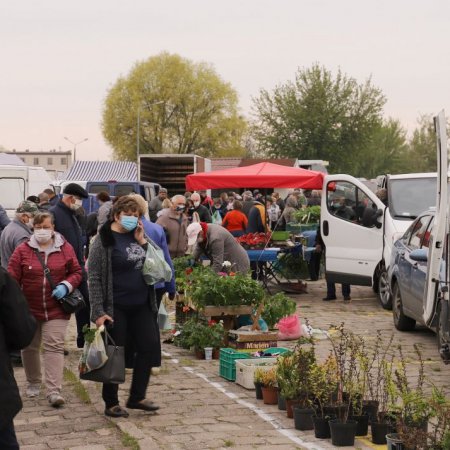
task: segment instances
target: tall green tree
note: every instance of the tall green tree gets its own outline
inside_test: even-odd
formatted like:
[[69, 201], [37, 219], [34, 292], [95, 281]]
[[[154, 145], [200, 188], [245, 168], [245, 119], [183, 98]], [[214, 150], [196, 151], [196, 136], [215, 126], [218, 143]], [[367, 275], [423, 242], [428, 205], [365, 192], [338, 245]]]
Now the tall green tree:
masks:
[[136, 160], [139, 140], [139, 153], [192, 153], [208, 156], [219, 154], [230, 156], [243, 154], [245, 150], [242, 144], [247, 125], [245, 120], [237, 113], [237, 94], [230, 84], [223, 81], [210, 65], [203, 63], [195, 63], [177, 55], [164, 52], [145, 61], [136, 63], [127, 77], [120, 77], [108, 92], [104, 106], [102, 128], [105, 139], [113, 147], [114, 157], [123, 160]]
[[294, 81], [289, 81], [275, 88], [272, 92], [262, 89], [258, 98], [254, 99], [254, 111], [256, 118], [253, 130], [253, 134], [261, 150], [274, 157], [287, 157], [305, 159], [322, 159], [330, 161], [330, 169], [334, 172], [344, 172], [357, 174], [360, 158], [364, 158], [364, 150], [375, 131], [379, 129], [382, 123], [382, 109], [386, 100], [380, 89], [373, 86], [370, 79], [361, 84], [344, 74], [339, 70], [335, 76], [323, 66], [316, 64], [310, 68], [297, 70]]
[[437, 161], [436, 138], [433, 119], [430, 115], [422, 115], [418, 120], [418, 125], [414, 131], [409, 143], [408, 157], [409, 165], [409, 171], [416, 172], [435, 172], [437, 169]]

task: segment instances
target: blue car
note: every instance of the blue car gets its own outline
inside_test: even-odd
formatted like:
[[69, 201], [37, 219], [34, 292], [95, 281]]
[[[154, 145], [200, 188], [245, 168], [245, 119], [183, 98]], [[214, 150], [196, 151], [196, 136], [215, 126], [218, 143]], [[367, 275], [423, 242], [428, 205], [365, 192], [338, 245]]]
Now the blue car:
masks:
[[416, 323], [427, 326], [437, 334], [439, 349], [445, 362], [450, 362], [449, 340], [449, 322], [448, 301], [443, 300], [448, 297], [448, 285], [446, 278], [445, 252], [441, 264], [439, 280], [434, 283], [433, 302], [433, 313], [432, 318], [427, 324], [424, 319], [424, 315], [426, 296], [427, 263], [428, 259], [431, 233], [435, 215], [435, 210], [428, 210], [417, 217], [402, 237], [394, 243], [391, 259], [389, 274], [390, 285], [393, 302], [393, 318], [396, 329], [403, 331], [409, 331], [414, 329]]

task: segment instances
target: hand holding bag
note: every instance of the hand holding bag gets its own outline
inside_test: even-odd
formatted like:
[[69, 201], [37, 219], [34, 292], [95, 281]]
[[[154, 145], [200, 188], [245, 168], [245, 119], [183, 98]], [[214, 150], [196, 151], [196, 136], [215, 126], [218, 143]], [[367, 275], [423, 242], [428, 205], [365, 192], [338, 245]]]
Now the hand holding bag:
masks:
[[103, 383], [114, 384], [120, 384], [125, 382], [125, 352], [123, 346], [117, 346], [105, 328], [105, 341], [106, 353], [108, 358], [105, 364], [98, 369], [92, 370], [84, 373], [80, 373], [80, 379]]
[[[60, 305], [66, 314], [70, 314], [75, 313], [86, 307], [83, 296], [78, 289], [74, 289], [72, 293], [68, 293], [65, 297], [59, 299], [55, 299]], [[50, 274], [50, 270], [42, 258], [38, 250], [34, 249], [35, 253], [44, 270], [44, 274], [48, 281], [52, 290], [54, 290], [56, 287]]]

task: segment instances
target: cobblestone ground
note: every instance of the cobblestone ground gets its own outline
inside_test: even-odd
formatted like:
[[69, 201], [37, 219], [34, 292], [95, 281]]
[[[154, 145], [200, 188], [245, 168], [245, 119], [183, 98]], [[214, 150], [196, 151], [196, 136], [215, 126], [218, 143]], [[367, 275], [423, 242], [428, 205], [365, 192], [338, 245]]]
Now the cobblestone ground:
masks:
[[[188, 352], [167, 344], [163, 345], [164, 355], [163, 365], [160, 375], [152, 377], [148, 396], [162, 407], [156, 415], [132, 411], [128, 419], [109, 419], [104, 416], [99, 386], [88, 382], [78, 383], [71, 373], [75, 373], [79, 352], [73, 345], [74, 326], [72, 322], [68, 344], [70, 355], [65, 359], [67, 367], [63, 394], [68, 402], [64, 407], [56, 410], [47, 405], [43, 392], [38, 400], [24, 399], [24, 408], [15, 421], [17, 433], [22, 449], [93, 449], [180, 449], [235, 448], [240, 450], [257, 448], [266, 449], [327, 449], [334, 448], [329, 441], [315, 439], [312, 432], [295, 431], [292, 419], [287, 419], [284, 411], [279, 411], [276, 406], [264, 405], [254, 398], [254, 392], [218, 377], [218, 361], [198, 361]], [[448, 380], [450, 369], [440, 362], [435, 336], [423, 328], [411, 333], [401, 333], [394, 330], [391, 313], [380, 309], [371, 289], [354, 287], [352, 291], [352, 303], [346, 304], [341, 300], [333, 302], [323, 302], [325, 287], [323, 281], [308, 284], [308, 294], [295, 295], [301, 320], [308, 318], [312, 327], [326, 329], [343, 321], [349, 329], [370, 339], [375, 337], [376, 330], [381, 330], [386, 340], [394, 332], [394, 343], [401, 343], [409, 365], [408, 372], [411, 377], [417, 376], [417, 362], [413, 350], [413, 343], [418, 343], [424, 355], [426, 373], [433, 382], [449, 391]], [[357, 439], [354, 449], [386, 448], [370, 444], [369, 439]], [[23, 369], [17, 367], [16, 376], [23, 393], [25, 387]], [[320, 356], [328, 353], [328, 341], [319, 341], [317, 347]], [[125, 403], [129, 383], [120, 388], [121, 402]], [[280, 342], [279, 346], [292, 346], [292, 343]]]

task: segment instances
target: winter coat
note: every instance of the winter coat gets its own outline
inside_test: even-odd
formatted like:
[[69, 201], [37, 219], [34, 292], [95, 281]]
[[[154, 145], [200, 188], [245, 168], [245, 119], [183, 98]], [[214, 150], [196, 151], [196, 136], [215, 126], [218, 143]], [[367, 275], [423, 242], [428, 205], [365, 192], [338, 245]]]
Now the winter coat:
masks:
[[179, 221], [179, 216], [171, 209], [168, 213], [159, 217], [158, 218], [156, 223], [162, 226], [166, 234], [169, 251], [171, 258], [182, 256], [184, 256], [187, 249], [187, 235], [186, 230], [188, 223], [186, 216], [182, 215], [181, 224]]
[[249, 212], [247, 229], [246, 232], [249, 233], [258, 233], [266, 231], [265, 207], [259, 203], [255, 203], [255, 204]]
[[6, 226], [1, 235], [0, 240], [0, 254], [1, 264], [3, 268], [7, 269], [9, 260], [12, 254], [17, 247], [23, 242], [29, 239], [33, 232], [24, 224], [16, 218], [11, 223]]
[[10, 222], [10, 220], [5, 209], [0, 204], [0, 236], [2, 232], [2, 231]]
[[83, 268], [84, 262], [84, 256], [83, 247], [84, 241], [81, 228], [75, 214], [75, 211], [66, 206], [61, 200], [55, 206], [50, 209], [54, 216], [55, 226], [55, 230], [61, 234], [64, 238], [73, 247], [79, 263]]
[[203, 252], [211, 261], [212, 268], [215, 272], [219, 272], [223, 270], [223, 262], [228, 261], [232, 263], [231, 270], [235, 272], [246, 273], [250, 270], [250, 262], [247, 253], [232, 235], [232, 234], [220, 225], [214, 224], [207, 224], [207, 236], [206, 243], [197, 244], [194, 250], [194, 258], [198, 259]]
[[[44, 270], [35, 252], [39, 247], [33, 235], [29, 241], [19, 245], [9, 260], [8, 271], [21, 287], [29, 305], [31, 313], [39, 321], [47, 321], [57, 319], [69, 319], [71, 315], [65, 314], [56, 299], [52, 297], [52, 289], [44, 274]], [[61, 283], [65, 284], [71, 292], [80, 285], [82, 277], [82, 271], [72, 247], [59, 233], [55, 233], [53, 246], [47, 252], [41, 251], [40, 255], [50, 270], [50, 275], [55, 286]]]
[[201, 204], [198, 207], [194, 208], [193, 212], [197, 212], [199, 216], [200, 221], [203, 222], [210, 223], [212, 222], [212, 218], [211, 213], [209, 208]]
[[30, 344], [36, 329], [36, 322], [34, 318], [30, 313], [27, 303], [18, 285], [4, 269], [0, 267], [0, 430], [10, 424], [15, 416], [22, 409], [22, 404], [18, 388], [14, 378], [14, 374], [9, 354], [12, 351], [18, 351], [26, 347]]
[[97, 220], [98, 224], [97, 226], [98, 228], [108, 221], [111, 212], [112, 206], [112, 201], [106, 201], [99, 207], [98, 211]]
[[159, 225], [151, 222], [144, 217], [141, 218], [146, 235], [150, 237], [163, 251], [166, 262], [169, 264], [172, 270], [172, 278], [170, 282], [164, 283], [159, 283], [155, 285], [155, 289], [164, 288], [170, 294], [175, 293], [175, 272], [171, 257], [170, 256], [165, 233], [163, 228]]
[[227, 213], [222, 222], [222, 226], [226, 228], [229, 231], [245, 231], [248, 224], [248, 220], [245, 214], [238, 210], [232, 210]]
[[148, 209], [149, 215], [149, 217], [152, 222], [156, 222], [158, 216], [157, 215], [158, 212], [164, 208], [162, 206], [163, 200], [161, 200], [159, 196], [155, 196], [149, 203]]

